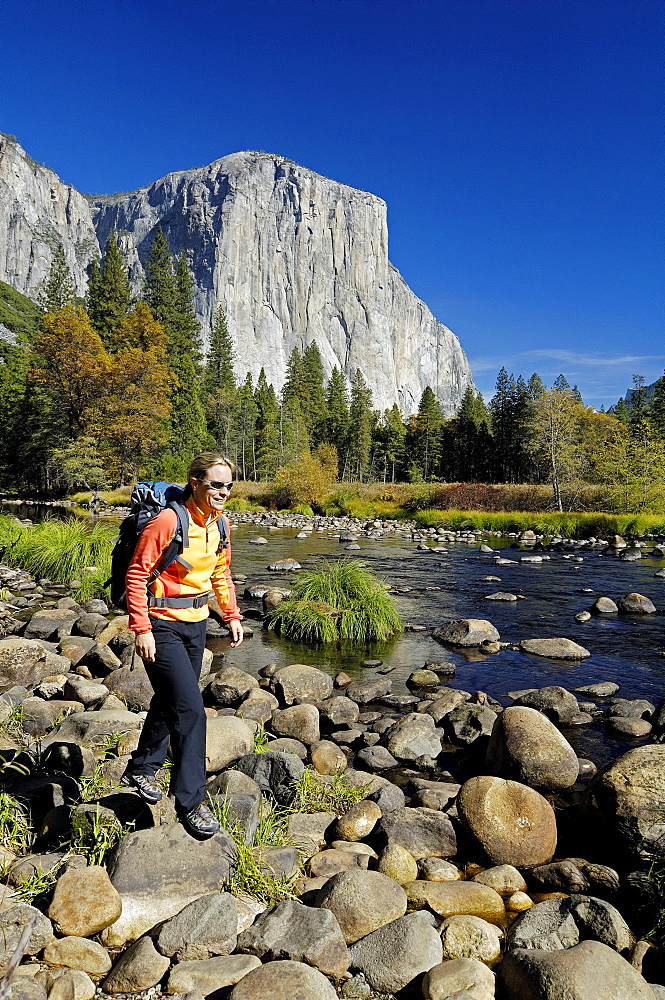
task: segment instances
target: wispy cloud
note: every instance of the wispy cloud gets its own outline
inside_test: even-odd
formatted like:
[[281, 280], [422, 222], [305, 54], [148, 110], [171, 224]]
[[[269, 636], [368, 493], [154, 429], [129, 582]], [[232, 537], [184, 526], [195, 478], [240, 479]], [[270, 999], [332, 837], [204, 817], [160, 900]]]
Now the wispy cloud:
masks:
[[498, 371], [501, 367], [512, 368], [520, 368], [532, 362], [556, 362], [569, 368], [583, 367], [601, 369], [609, 367], [638, 369], [642, 365], [651, 366], [654, 362], [665, 361], [665, 355], [611, 355], [599, 353], [587, 353], [554, 349], [534, 349], [507, 356], [469, 358], [473, 372], [479, 374], [490, 371]]

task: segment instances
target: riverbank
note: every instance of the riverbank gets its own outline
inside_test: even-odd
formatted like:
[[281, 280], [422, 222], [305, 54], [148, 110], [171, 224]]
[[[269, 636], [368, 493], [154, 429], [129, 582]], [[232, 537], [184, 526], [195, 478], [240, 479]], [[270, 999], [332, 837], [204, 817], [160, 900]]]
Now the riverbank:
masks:
[[[665, 866], [661, 859], [665, 707], [639, 698], [609, 675], [593, 684], [546, 684], [503, 697], [504, 636], [487, 621], [438, 622], [440, 657], [410, 662], [404, 694], [380, 662], [366, 663], [355, 678], [309, 666], [306, 645], [294, 661], [247, 671], [229, 664], [219, 621], [202, 685], [208, 713], [208, 793], [234, 832], [203, 843], [192, 840], [176, 822], [170, 799], [150, 808], [117, 783], [139, 734], [150, 691], [142, 665], [134, 661], [125, 617], [111, 617], [103, 602], [75, 603], [65, 589], [3, 566], [0, 582], [25, 609], [3, 611], [0, 659], [6, 692], [0, 698], [5, 744], [24, 771], [0, 768], [6, 802], [28, 820], [28, 840], [6, 875], [6, 902], [29, 898], [41, 916], [20, 979], [44, 990], [57, 979], [90, 1000], [98, 987], [103, 993], [184, 992], [256, 1000], [274, 989], [314, 997], [448, 997], [464, 983], [489, 1000], [499, 988], [507, 1000], [533, 995], [543, 969], [557, 988], [571, 988], [571, 975], [583, 1000], [606, 1000], [608, 983], [627, 997], [654, 997], [646, 982], [662, 982], [663, 906], [651, 897]], [[573, 732], [600, 724], [616, 733], [616, 758], [604, 772], [572, 750]], [[495, 684], [473, 694], [454, 685], [454, 657], [460, 652], [492, 664]], [[554, 655], [573, 656], [561, 664], [586, 663], [586, 650], [562, 637], [544, 656], [525, 641], [523, 655], [548, 667]], [[21, 927], [35, 909], [18, 903], [11, 917]], [[247, 850], [258, 865], [259, 877], [248, 878]], [[654, 616], [632, 614], [635, 633]], [[266, 836], [265, 810], [275, 817]], [[532, 642], [542, 641], [535, 621]]]

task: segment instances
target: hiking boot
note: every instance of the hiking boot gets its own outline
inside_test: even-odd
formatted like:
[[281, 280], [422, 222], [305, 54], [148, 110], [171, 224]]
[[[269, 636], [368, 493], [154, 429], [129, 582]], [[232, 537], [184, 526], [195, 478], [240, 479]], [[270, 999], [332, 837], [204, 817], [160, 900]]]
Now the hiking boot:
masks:
[[198, 837], [207, 838], [212, 836], [221, 830], [220, 825], [205, 802], [203, 802], [182, 817], [182, 822], [188, 831]]
[[135, 787], [141, 797], [147, 804], [154, 804], [161, 800], [163, 796], [162, 790], [154, 777], [146, 774], [126, 772], [121, 779], [121, 784]]

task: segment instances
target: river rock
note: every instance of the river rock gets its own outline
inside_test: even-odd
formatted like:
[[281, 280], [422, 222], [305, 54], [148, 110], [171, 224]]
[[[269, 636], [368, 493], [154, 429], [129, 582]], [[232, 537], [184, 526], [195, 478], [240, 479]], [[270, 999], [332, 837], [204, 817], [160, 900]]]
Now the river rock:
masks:
[[631, 718], [649, 720], [655, 715], [656, 709], [654, 704], [644, 699], [613, 699], [607, 712], [608, 717]]
[[333, 680], [329, 675], [318, 669], [304, 664], [291, 664], [276, 669], [270, 679], [270, 688], [283, 704], [290, 705], [294, 703], [296, 699], [310, 698], [317, 701], [327, 699], [333, 692]]
[[494, 864], [510, 864], [520, 868], [544, 864], [551, 860], [556, 847], [557, 832], [554, 811], [545, 798], [532, 788], [517, 782], [489, 776], [477, 776], [464, 783], [458, 796], [457, 807], [460, 818]]
[[649, 598], [637, 593], [631, 593], [619, 599], [618, 606], [618, 610], [623, 613], [640, 614], [652, 614], [656, 612], [656, 607]]
[[354, 681], [347, 686], [346, 693], [347, 697], [358, 704], [367, 704], [376, 700], [389, 694], [392, 688], [392, 683], [390, 679], [386, 677], [374, 677]]
[[326, 841], [327, 832], [335, 822], [337, 816], [329, 811], [319, 813], [293, 813], [288, 816], [287, 825], [289, 837], [306, 856], [310, 857], [326, 846]]
[[656, 855], [665, 857], [665, 813], [663, 809], [665, 798], [665, 745], [649, 744], [630, 751], [592, 779], [587, 792], [587, 803], [595, 814], [602, 828], [604, 838], [611, 834], [623, 851], [648, 859]]
[[336, 832], [339, 839], [353, 842], [362, 840], [371, 833], [382, 815], [379, 806], [373, 801], [365, 799], [356, 803], [343, 815], [337, 820]]
[[346, 756], [340, 748], [332, 742], [327, 740], [322, 740], [317, 742], [311, 747], [310, 756], [312, 765], [319, 774], [330, 775], [334, 775], [345, 769], [347, 761]]
[[96, 975], [106, 974], [111, 968], [111, 960], [105, 948], [97, 942], [78, 936], [67, 936], [52, 942], [44, 948], [43, 959], [50, 964], [79, 970]]
[[330, 910], [336, 918], [347, 945], [354, 942], [406, 913], [407, 899], [404, 889], [391, 878], [379, 872], [357, 870], [339, 873], [332, 876], [318, 892], [315, 901], [315, 906]]
[[601, 596], [594, 603], [591, 607], [591, 612], [597, 614], [609, 614], [618, 612], [618, 606], [614, 601], [607, 597]]
[[418, 870], [422, 878], [428, 881], [436, 882], [441, 881], [457, 881], [462, 879], [462, 871], [450, 862], [438, 857], [431, 857], [418, 859]]
[[558, 638], [528, 639], [520, 641], [520, 649], [524, 652], [552, 659], [563, 660], [578, 660], [586, 658], [592, 655], [587, 649], [567, 638], [560, 637]]
[[514, 706], [524, 706], [534, 708], [555, 722], [561, 725], [569, 725], [579, 714], [579, 707], [576, 697], [561, 686], [549, 686], [543, 688], [527, 692], [514, 699]]
[[70, 870], [61, 875], [55, 886], [52, 900], [47, 914], [62, 934], [84, 937], [91, 936], [106, 928], [120, 917], [122, 906], [120, 895], [111, 883], [105, 868], [98, 866], [92, 866], [81, 869]]
[[480, 619], [461, 619], [451, 621], [441, 626], [432, 633], [433, 637], [444, 644], [467, 647], [472, 646], [478, 646], [483, 642], [487, 641], [491, 642], [498, 641], [500, 637], [498, 630], [488, 621]]
[[294, 784], [304, 773], [304, 766], [301, 759], [296, 754], [269, 751], [262, 753], [252, 753], [241, 758], [234, 765], [236, 769], [249, 776], [256, 782], [263, 793], [270, 793], [279, 805], [289, 806], [296, 795]]
[[498, 966], [498, 976], [508, 996], [537, 998], [541, 1000], [629, 1000], [654, 1000], [653, 991], [641, 975], [623, 958], [610, 948], [597, 941], [585, 941], [564, 950], [550, 951], [517, 949], [509, 953]]
[[37, 973], [34, 979], [30, 979], [22, 977], [13, 984], [11, 992], [12, 1000], [40, 1000], [39, 995], [33, 990], [40, 985], [44, 989], [43, 998], [48, 994], [49, 1000], [92, 1000], [96, 992], [96, 985], [85, 971], [60, 968], [54, 968]]
[[67, 673], [70, 668], [68, 659], [48, 651], [44, 647], [38, 640], [11, 636], [0, 640], [0, 684], [4, 690], [16, 684], [21, 684], [28, 688], [33, 688], [39, 684], [44, 677], [61, 672]]
[[500, 865], [485, 870], [473, 876], [471, 880], [491, 887], [504, 898], [520, 891], [526, 891], [527, 885], [521, 873], [512, 865]]
[[401, 885], [408, 883], [418, 878], [418, 866], [412, 854], [400, 845], [395, 843], [386, 847], [380, 856], [377, 866], [377, 870], [386, 875]]
[[606, 681], [581, 686], [572, 689], [573, 693], [596, 699], [602, 699], [611, 697], [619, 691], [619, 687], [618, 683]]
[[196, 898], [215, 891], [228, 882], [236, 854], [235, 844], [225, 830], [204, 841], [199, 841], [190, 836], [181, 824], [169, 824], [130, 833], [120, 841], [109, 867], [109, 875], [122, 900], [122, 915], [103, 934], [103, 944], [120, 946], [177, 913]]
[[166, 992], [170, 994], [189, 994], [193, 997], [198, 996], [207, 996], [216, 991], [236, 984], [246, 975], [254, 969], [260, 967], [261, 961], [253, 955], [235, 954], [230, 956], [216, 957], [204, 960], [192, 960], [179, 963], [172, 968], [167, 983]]
[[631, 717], [612, 717], [608, 719], [608, 728], [612, 730], [615, 734], [622, 736], [638, 738], [644, 737], [650, 734], [652, 730], [651, 724], [644, 720]]
[[212, 681], [207, 689], [217, 705], [237, 707], [251, 692], [259, 687], [257, 680], [247, 672], [234, 667], [225, 667], [215, 673]]
[[59, 630], [63, 635], [70, 632], [79, 614], [67, 609], [54, 609], [35, 612], [26, 625], [24, 635], [26, 639], [41, 639], [48, 640], [57, 636]]
[[302, 568], [301, 564], [296, 560], [292, 558], [284, 558], [268, 565], [268, 570], [274, 572], [286, 572], [297, 571]]
[[487, 963], [494, 963], [500, 957], [502, 932], [494, 925], [479, 917], [468, 915], [455, 915], [444, 920], [439, 929], [442, 942], [444, 959], [472, 958]]
[[238, 916], [233, 896], [226, 892], [221, 892], [199, 897], [162, 925], [157, 940], [157, 947], [161, 954], [170, 957], [175, 957], [178, 962], [194, 960], [204, 960], [216, 955], [228, 955], [236, 949]]
[[565, 859], [531, 869], [529, 873], [530, 883], [545, 891], [561, 891], [569, 894], [583, 892], [589, 888], [589, 882], [585, 875], [572, 860]]
[[467, 701], [470, 697], [470, 692], [449, 688], [441, 691], [430, 704], [425, 707], [425, 712], [433, 718], [436, 723], [437, 723], [459, 705]]
[[238, 937], [238, 950], [256, 955], [263, 961], [274, 961], [281, 958], [306, 962], [325, 974], [338, 978], [346, 972], [349, 964], [349, 954], [337, 920], [332, 912], [327, 908], [310, 907], [294, 900], [288, 900], [267, 909], [257, 917], [253, 925]]
[[367, 869], [369, 860], [368, 855], [363, 855], [340, 849], [325, 849], [312, 856], [307, 865], [307, 872], [311, 878], [323, 877], [327, 879], [342, 872], [354, 871], [358, 869]]
[[465, 703], [459, 705], [444, 716], [443, 723], [444, 735], [449, 742], [457, 745], [468, 746], [480, 739], [487, 744], [498, 714], [485, 705]]
[[494, 923], [499, 923], [505, 918], [505, 907], [500, 895], [492, 887], [469, 881], [445, 881], [431, 882], [424, 880], [417, 880], [404, 886], [408, 901], [408, 910], [416, 910], [428, 907], [440, 916], [447, 917], [457, 914], [476, 915]]
[[431, 915], [424, 912], [407, 914], [372, 932], [350, 947], [351, 966], [363, 973], [366, 979], [373, 988], [384, 993], [394, 993], [408, 985], [418, 976], [442, 962], [442, 944]]
[[320, 739], [319, 718], [318, 709], [314, 705], [305, 703], [289, 707], [273, 714], [271, 727], [273, 732], [279, 736], [298, 739], [307, 745], [318, 743]]
[[69, 716], [48, 735], [42, 742], [42, 748], [56, 742], [69, 742], [89, 746], [106, 742], [109, 736], [125, 731], [135, 729], [140, 726], [141, 720], [134, 712], [102, 709], [93, 711], [76, 713]]
[[251, 728], [241, 719], [234, 716], [219, 716], [207, 719], [206, 746], [206, 772], [210, 773], [218, 771], [248, 754], [253, 749], [254, 737]]
[[534, 788], [550, 791], [567, 788], [574, 784], [579, 774], [579, 763], [574, 750], [548, 718], [534, 708], [513, 706], [505, 709], [496, 719], [487, 751], [486, 763], [490, 774], [517, 781]]
[[326, 720], [336, 726], [355, 723], [358, 719], [359, 713], [358, 703], [343, 695], [335, 695], [319, 702], [318, 706], [321, 718]]
[[36, 921], [24, 952], [29, 955], [35, 955], [54, 940], [53, 928], [49, 919], [33, 906], [25, 903], [16, 902], [10, 904], [7, 908], [0, 911], [0, 972], [4, 973], [17, 947], [25, 929], [32, 918], [36, 916]]
[[440, 733], [436, 731], [433, 718], [427, 714], [411, 713], [403, 717], [390, 728], [383, 736], [381, 741], [392, 756], [398, 759], [409, 761], [414, 761], [423, 756], [436, 758], [441, 751], [441, 738]]
[[169, 959], [158, 953], [150, 937], [142, 937], [121, 954], [114, 967], [103, 983], [104, 991], [111, 994], [122, 993], [138, 993], [151, 987], [158, 983], [169, 967]]
[[336, 992], [326, 977], [316, 969], [303, 963], [291, 961], [273, 961], [254, 969], [247, 974], [234, 986], [229, 995], [228, 1000], [338, 1000]]
[[426, 973], [423, 979], [422, 988], [424, 1000], [495, 1000], [495, 977], [485, 964], [474, 959], [460, 958], [447, 961], [434, 967]]
[[413, 808], [406, 807], [396, 809], [383, 815], [378, 826], [378, 832], [383, 835], [387, 844], [398, 843], [407, 849], [416, 860], [425, 857], [453, 857], [457, 852], [457, 842], [454, 828], [448, 816], [440, 811], [424, 808]]
[[579, 929], [570, 910], [570, 902], [568, 898], [557, 897], [538, 903], [522, 914], [512, 923], [507, 933], [507, 945], [508, 949], [519, 948], [537, 949], [550, 951], [573, 947], [579, 943], [580, 935]]

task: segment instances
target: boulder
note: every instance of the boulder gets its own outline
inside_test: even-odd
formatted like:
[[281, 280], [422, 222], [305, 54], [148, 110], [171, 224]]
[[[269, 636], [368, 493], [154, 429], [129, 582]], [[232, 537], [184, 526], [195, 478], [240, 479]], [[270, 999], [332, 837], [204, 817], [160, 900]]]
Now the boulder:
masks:
[[579, 707], [576, 697], [561, 686], [549, 686], [526, 692], [515, 699], [514, 706], [524, 706], [533, 708], [541, 712], [554, 722], [561, 725], [569, 725], [579, 714]]
[[310, 698], [317, 701], [327, 699], [333, 692], [333, 680], [329, 675], [318, 669], [304, 664], [291, 664], [276, 669], [270, 680], [270, 689], [279, 698], [281, 703], [291, 705], [298, 699]]
[[592, 655], [587, 649], [567, 638], [560, 637], [558, 638], [528, 639], [520, 641], [520, 648], [523, 652], [556, 660], [578, 660], [587, 658]]
[[319, 719], [318, 709], [313, 704], [304, 704], [294, 705], [283, 710], [275, 712], [272, 717], [271, 730], [278, 736], [297, 739], [309, 746], [319, 742], [320, 738]]
[[416, 861], [411, 853], [399, 844], [395, 843], [386, 847], [378, 860], [377, 870], [402, 885], [418, 879], [418, 867]]
[[234, 986], [229, 995], [228, 1000], [338, 1000], [338, 995], [326, 977], [316, 969], [303, 963], [291, 961], [272, 961], [249, 972]]
[[335, 695], [320, 702], [318, 706], [321, 718], [326, 720], [336, 726], [355, 723], [358, 719], [359, 711], [358, 704], [350, 698], [343, 695]]
[[440, 811], [420, 807], [416, 808], [398, 808], [383, 815], [378, 826], [378, 832], [383, 834], [387, 845], [394, 843], [402, 844], [416, 859], [426, 857], [453, 857], [457, 852], [457, 845], [455, 831], [449, 817]]
[[26, 639], [41, 639], [48, 640], [58, 636], [59, 631], [63, 634], [69, 633], [80, 614], [69, 609], [53, 609], [35, 612], [27, 623], [24, 634]]
[[77, 713], [69, 716], [41, 743], [43, 748], [55, 742], [67, 742], [90, 745], [105, 743], [111, 735], [140, 727], [141, 720], [135, 713], [127, 711], [103, 710]]
[[241, 719], [234, 716], [218, 716], [207, 721], [206, 744], [206, 773], [212, 773], [220, 770], [251, 752], [254, 742], [253, 732], [249, 725]]
[[593, 604], [590, 609], [591, 612], [597, 614], [609, 614], [618, 612], [618, 606], [614, 601], [607, 597], [601, 596]]
[[346, 756], [340, 748], [332, 742], [327, 740], [322, 740], [312, 745], [310, 753], [310, 757], [312, 765], [319, 774], [333, 775], [338, 773], [346, 768], [347, 760]]
[[304, 772], [304, 766], [300, 758], [291, 753], [271, 752], [247, 754], [235, 763], [235, 768], [245, 774], [249, 775], [258, 785], [262, 792], [271, 794], [280, 805], [289, 806], [295, 797], [294, 782], [301, 777]]
[[215, 673], [212, 681], [207, 689], [216, 705], [237, 707], [252, 691], [259, 688], [258, 681], [247, 672], [234, 667], [225, 667]]
[[427, 757], [436, 758], [441, 751], [441, 735], [436, 730], [433, 718], [427, 714], [417, 713], [409, 713], [388, 729], [383, 736], [381, 741], [392, 756], [398, 759], [408, 761], [414, 761], [423, 756]]
[[346, 692], [346, 696], [353, 701], [359, 704], [367, 704], [372, 702], [389, 694], [392, 688], [392, 683], [390, 679], [386, 677], [374, 677], [355, 681], [348, 685]]
[[470, 880], [489, 886], [505, 898], [517, 892], [526, 892], [527, 885], [521, 873], [512, 865], [499, 865], [485, 870], [474, 875]]
[[349, 964], [349, 954], [337, 920], [329, 909], [306, 906], [295, 900], [288, 900], [269, 908], [259, 915], [251, 927], [241, 933], [238, 939], [238, 950], [256, 955], [263, 961], [273, 961], [284, 958], [295, 961], [302, 961], [313, 966], [326, 975], [338, 978], [346, 972]]
[[158, 953], [150, 937], [142, 937], [121, 954], [112, 970], [103, 982], [103, 990], [107, 993], [112, 994], [139, 993], [156, 985], [161, 979], [169, 967], [169, 959]]
[[118, 919], [122, 911], [122, 905], [120, 895], [110, 881], [106, 869], [100, 866], [91, 866], [85, 868], [66, 871], [57, 881], [48, 913], [49, 917], [62, 934], [87, 937], [102, 931]]
[[38, 639], [30, 639], [14, 636], [9, 636], [0, 640], [0, 686], [3, 691], [16, 684], [21, 684], [30, 689], [36, 687], [44, 677], [62, 672], [67, 673], [70, 668], [70, 661], [64, 657], [47, 651]]
[[404, 915], [407, 908], [407, 899], [404, 889], [391, 878], [379, 872], [357, 870], [339, 873], [332, 876], [316, 895], [315, 906], [331, 910], [337, 920], [346, 943], [350, 944]]
[[228, 955], [236, 949], [238, 916], [233, 895], [225, 892], [202, 896], [190, 903], [162, 925], [156, 943], [160, 954], [170, 957], [175, 957], [178, 962], [207, 959], [213, 956]]
[[621, 598], [618, 602], [618, 609], [620, 612], [634, 614], [651, 614], [656, 613], [656, 608], [652, 601], [643, 595], [636, 593], [631, 593]]
[[38, 988], [44, 989], [43, 998], [48, 994], [49, 1000], [92, 1000], [96, 992], [96, 985], [85, 971], [62, 968], [54, 968], [40, 972], [32, 979], [22, 977], [13, 983], [11, 993], [12, 1000], [39, 1000]]
[[502, 932], [493, 924], [477, 916], [459, 914], [446, 918], [439, 928], [443, 950], [443, 958], [450, 960], [462, 958], [476, 959], [489, 964], [493, 963], [500, 957]]
[[586, 801], [602, 828], [603, 837], [611, 836], [624, 853], [647, 859], [665, 856], [665, 813], [663, 809], [665, 798], [665, 744], [649, 744], [630, 751], [592, 779], [587, 792]]
[[372, 932], [350, 947], [351, 967], [363, 973], [368, 983], [376, 990], [383, 993], [395, 993], [409, 984], [418, 976], [439, 964], [442, 959], [442, 944], [431, 914], [423, 912], [407, 914]]
[[142, 661], [137, 656], [132, 664], [120, 667], [105, 677], [105, 683], [108, 689], [123, 701], [137, 706], [143, 711], [147, 711], [154, 693], [153, 689]]
[[432, 968], [423, 978], [422, 988], [424, 1000], [451, 1000], [455, 998], [462, 1000], [495, 1000], [495, 976], [484, 963], [474, 959], [460, 958], [447, 961]]
[[111, 970], [111, 960], [105, 948], [97, 942], [78, 936], [69, 936], [58, 939], [45, 947], [43, 954], [43, 961], [55, 966], [61, 966], [82, 971], [96, 975], [103, 975]]
[[177, 913], [199, 896], [216, 891], [228, 882], [236, 855], [235, 845], [225, 830], [204, 841], [199, 841], [190, 836], [181, 824], [166, 824], [128, 834], [118, 845], [109, 868], [109, 875], [122, 900], [122, 915], [103, 933], [103, 943], [112, 946], [120, 946]]
[[441, 626], [432, 633], [432, 637], [445, 644], [466, 647], [478, 646], [482, 643], [498, 641], [500, 637], [498, 630], [488, 621], [474, 618], [454, 620]]
[[19, 902], [9, 904], [8, 908], [0, 910], [0, 972], [5, 973], [8, 965], [18, 946], [23, 934], [31, 919], [35, 918], [36, 922], [30, 934], [25, 951], [27, 955], [35, 955], [54, 940], [53, 928], [49, 919], [34, 907], [28, 904]]
[[252, 955], [234, 954], [229, 956], [215, 957], [205, 960], [193, 960], [179, 963], [172, 968], [167, 983], [166, 992], [170, 994], [189, 994], [193, 997], [200, 996], [204, 997], [224, 988], [234, 985], [250, 972], [261, 966], [260, 960]]
[[461, 914], [477, 916], [493, 923], [500, 923], [505, 917], [505, 907], [501, 897], [492, 887], [469, 881], [445, 881], [431, 882], [424, 880], [417, 880], [403, 886], [407, 896], [409, 910], [417, 910], [427, 907], [440, 916], [445, 917]]
[[557, 832], [554, 812], [549, 802], [535, 790], [517, 782], [489, 776], [477, 776], [464, 783], [458, 796], [457, 809], [461, 820], [494, 864], [510, 864], [516, 867], [532, 867], [550, 862], [556, 847]]
[[498, 967], [498, 977], [509, 997], [532, 997], [541, 1000], [629, 1000], [654, 1000], [654, 994], [647, 982], [626, 960], [610, 948], [597, 941], [585, 941], [564, 950], [550, 951], [517, 949], [509, 953]]
[[517, 781], [534, 788], [549, 791], [567, 788], [574, 784], [579, 774], [579, 764], [575, 751], [546, 716], [533, 708], [513, 706], [507, 708], [496, 718], [486, 756], [487, 769], [490, 774]]
[[469, 746], [480, 738], [483, 742], [479, 746], [488, 742], [498, 714], [485, 705], [465, 703], [459, 705], [443, 717], [443, 728], [446, 740], [454, 744], [464, 746]]
[[345, 841], [361, 841], [372, 832], [382, 815], [379, 806], [371, 800], [363, 799], [355, 804], [343, 815], [337, 820], [336, 833], [338, 838]]

